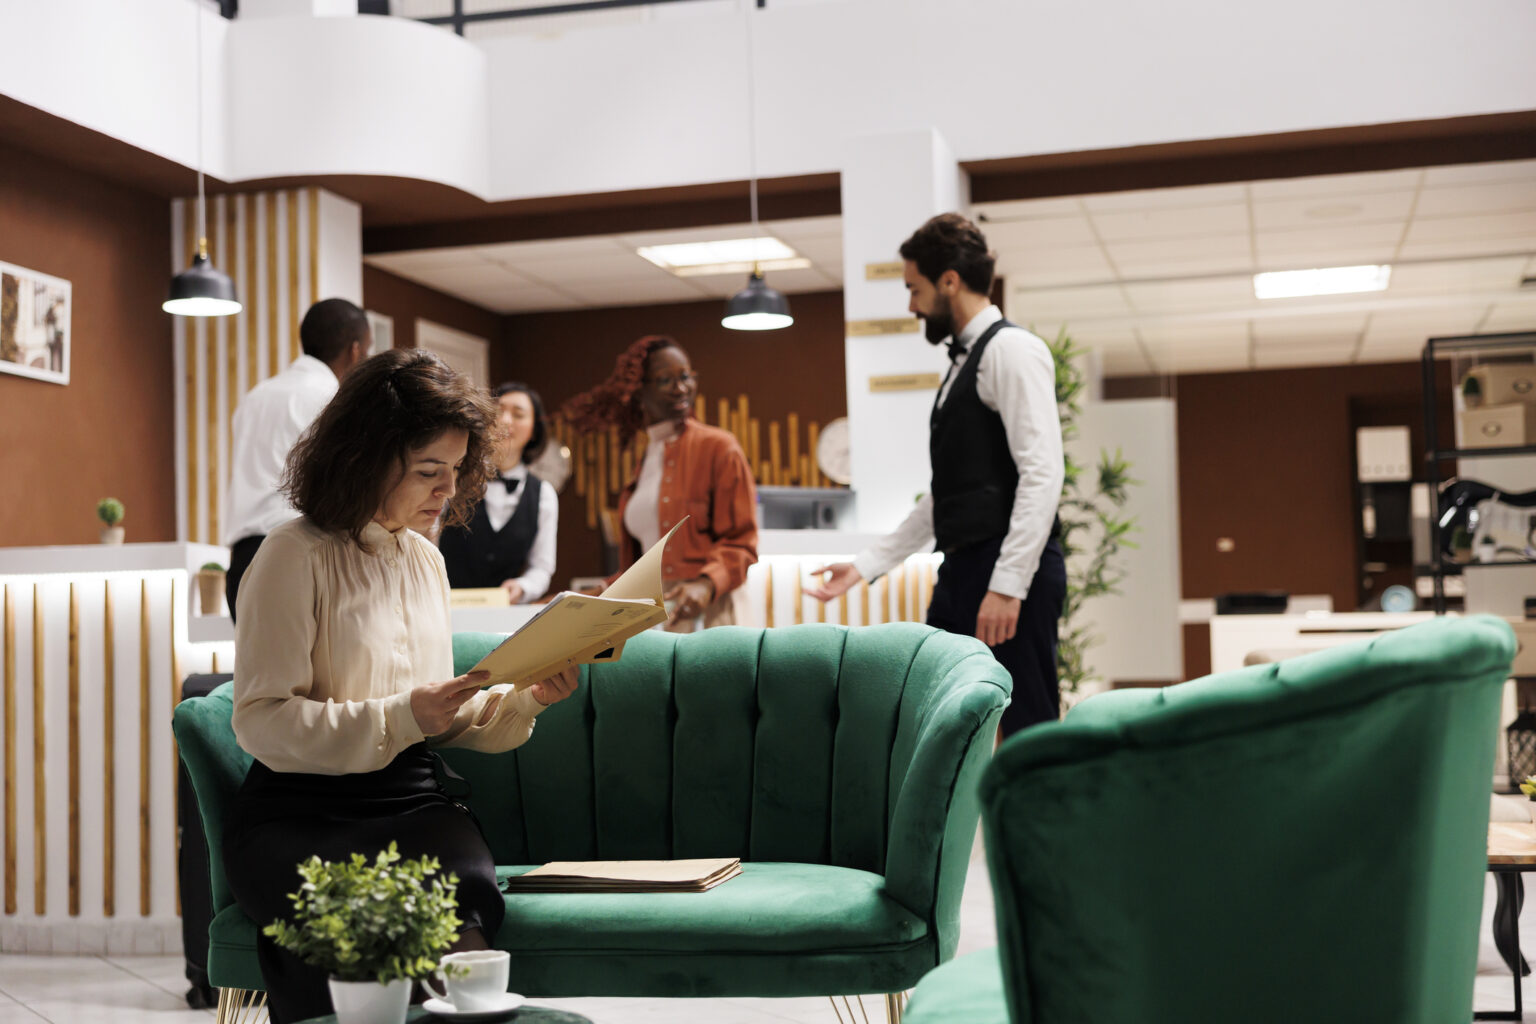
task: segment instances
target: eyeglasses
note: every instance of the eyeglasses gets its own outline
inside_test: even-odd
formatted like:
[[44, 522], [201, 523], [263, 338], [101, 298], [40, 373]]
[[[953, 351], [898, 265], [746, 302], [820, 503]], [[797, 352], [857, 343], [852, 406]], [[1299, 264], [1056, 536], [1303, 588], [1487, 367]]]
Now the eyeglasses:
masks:
[[664, 376], [652, 378], [645, 381], [647, 385], [663, 390], [670, 390], [675, 384], [680, 383], [685, 387], [699, 382], [699, 374], [695, 372], [688, 372], [677, 376]]

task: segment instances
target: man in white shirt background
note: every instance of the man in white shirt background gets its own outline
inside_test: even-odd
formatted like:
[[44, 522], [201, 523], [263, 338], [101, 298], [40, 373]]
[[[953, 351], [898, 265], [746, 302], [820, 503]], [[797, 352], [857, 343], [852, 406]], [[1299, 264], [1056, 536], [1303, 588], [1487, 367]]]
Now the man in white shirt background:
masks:
[[340, 379], [369, 353], [373, 340], [365, 311], [345, 299], [334, 298], [318, 301], [307, 310], [300, 327], [301, 355], [282, 372], [256, 385], [239, 401], [232, 420], [226, 544], [232, 549], [226, 580], [226, 597], [233, 618], [240, 581], [267, 532], [299, 515], [279, 489], [290, 449], [337, 392]]
[[1055, 658], [1058, 622], [1065, 594], [1065, 568], [1056, 514], [1064, 477], [1062, 440], [1055, 395], [1055, 367], [1049, 348], [1039, 337], [1005, 320], [990, 298], [995, 259], [978, 227], [957, 213], [932, 217], [900, 247], [911, 312], [924, 320], [926, 337], [932, 345], [948, 341], [950, 364], [930, 418], [931, 489], [895, 531], [854, 559], [817, 570], [825, 582], [806, 591], [823, 602], [844, 593], [861, 579], [874, 580], [931, 541], [944, 555], [928, 612], [929, 625], [982, 639], [1013, 678], [1013, 699], [1002, 720], [1003, 735], [1060, 716]]

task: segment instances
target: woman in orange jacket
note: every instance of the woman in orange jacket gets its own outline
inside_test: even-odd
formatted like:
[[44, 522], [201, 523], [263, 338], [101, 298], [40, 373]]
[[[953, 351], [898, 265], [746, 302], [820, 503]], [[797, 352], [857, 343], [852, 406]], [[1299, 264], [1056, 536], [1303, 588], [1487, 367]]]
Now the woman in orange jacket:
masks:
[[679, 632], [733, 623], [732, 594], [744, 582], [748, 567], [757, 560], [756, 490], [746, 457], [732, 433], [691, 419], [699, 382], [685, 351], [671, 337], [647, 336], [630, 345], [618, 358], [613, 372], [604, 383], [566, 402], [563, 412], [568, 421], [582, 431], [613, 426], [646, 445], [635, 478], [628, 481], [619, 498], [621, 570], [627, 567], [686, 515], [690, 518], [669, 543], [663, 561], [664, 595], [671, 613], [665, 628]]

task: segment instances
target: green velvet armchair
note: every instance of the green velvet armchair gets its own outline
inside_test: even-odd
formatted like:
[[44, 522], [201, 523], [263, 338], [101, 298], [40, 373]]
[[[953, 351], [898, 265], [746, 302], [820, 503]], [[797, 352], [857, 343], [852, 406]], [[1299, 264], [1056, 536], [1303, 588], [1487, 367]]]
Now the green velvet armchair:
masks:
[[1483, 894], [1490, 787], [1501, 691], [1516, 646], [1507, 623], [1488, 617], [1441, 619], [1345, 647], [1217, 675], [1164, 690], [1118, 690], [1083, 702], [1062, 721], [1028, 730], [1002, 746], [981, 782], [982, 811], [1001, 947], [961, 958], [929, 974], [912, 995], [904, 1024], [1168, 1024], [1225, 1020], [1277, 1024], [1322, 1021], [1434, 1024], [1470, 1020]]
[[[720, 628], [685, 637], [650, 631], [629, 641], [618, 663], [584, 668], [578, 694], [541, 714], [533, 738], [520, 749], [497, 755], [446, 749], [443, 755], [473, 788], [470, 798], [502, 873], [513, 874], [550, 860], [742, 857], [743, 874], [704, 894], [519, 894], [507, 896], [507, 917], [494, 943], [513, 953], [511, 987], [528, 996], [799, 996], [901, 992], [955, 952], [960, 899], [978, 815], [975, 793], [1011, 683], [981, 642], [909, 623], [863, 628], [811, 625], [768, 630]], [[254, 954], [254, 927], [234, 904], [221, 868], [224, 811], [250, 764], [230, 729], [231, 691], [227, 684], [205, 698], [184, 701], [175, 711], [175, 732], [195, 787], [209, 838], [215, 917], [210, 928], [209, 978], [221, 991], [220, 1024], [249, 1007], [262, 985]], [[456, 671], [465, 671], [502, 638], [487, 634], [459, 634], [454, 639]]]

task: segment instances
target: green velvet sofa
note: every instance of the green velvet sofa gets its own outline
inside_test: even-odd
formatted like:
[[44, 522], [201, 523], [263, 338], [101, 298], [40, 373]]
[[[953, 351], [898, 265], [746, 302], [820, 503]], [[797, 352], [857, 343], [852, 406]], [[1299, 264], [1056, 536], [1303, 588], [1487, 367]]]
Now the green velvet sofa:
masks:
[[[506, 921], [494, 942], [513, 953], [511, 988], [530, 996], [794, 996], [900, 992], [955, 953], [962, 888], [978, 819], [976, 789], [1012, 686], [981, 642], [908, 623], [863, 628], [812, 625], [766, 630], [723, 627], [684, 637], [649, 631], [629, 641], [618, 663], [584, 668], [578, 693], [542, 714], [532, 740], [516, 751], [494, 755], [446, 749], [445, 758], [473, 787], [470, 799], [502, 871], [511, 874], [551, 860], [742, 857], [742, 875], [704, 894], [509, 894]], [[250, 762], [230, 730], [231, 687], [178, 705], [173, 728], [198, 797], [209, 840], [214, 909], [208, 971], [221, 993], [220, 1018], [232, 1018], [263, 985], [254, 954], [254, 927], [233, 902], [220, 863], [224, 813]], [[502, 638], [491, 634], [458, 634], [454, 640], [456, 670], [465, 671]]]
[[1022, 732], [1000, 748], [980, 788], [1000, 947], [954, 960], [926, 977], [912, 994], [904, 1024], [1188, 1024], [1192, 1022], [1431, 1024], [1470, 1020], [1483, 896], [1490, 786], [1501, 692], [1516, 645], [1506, 622], [1482, 616], [1438, 620], [1336, 649], [1225, 673], [1165, 689], [1116, 691], [1086, 700], [1059, 722]]

